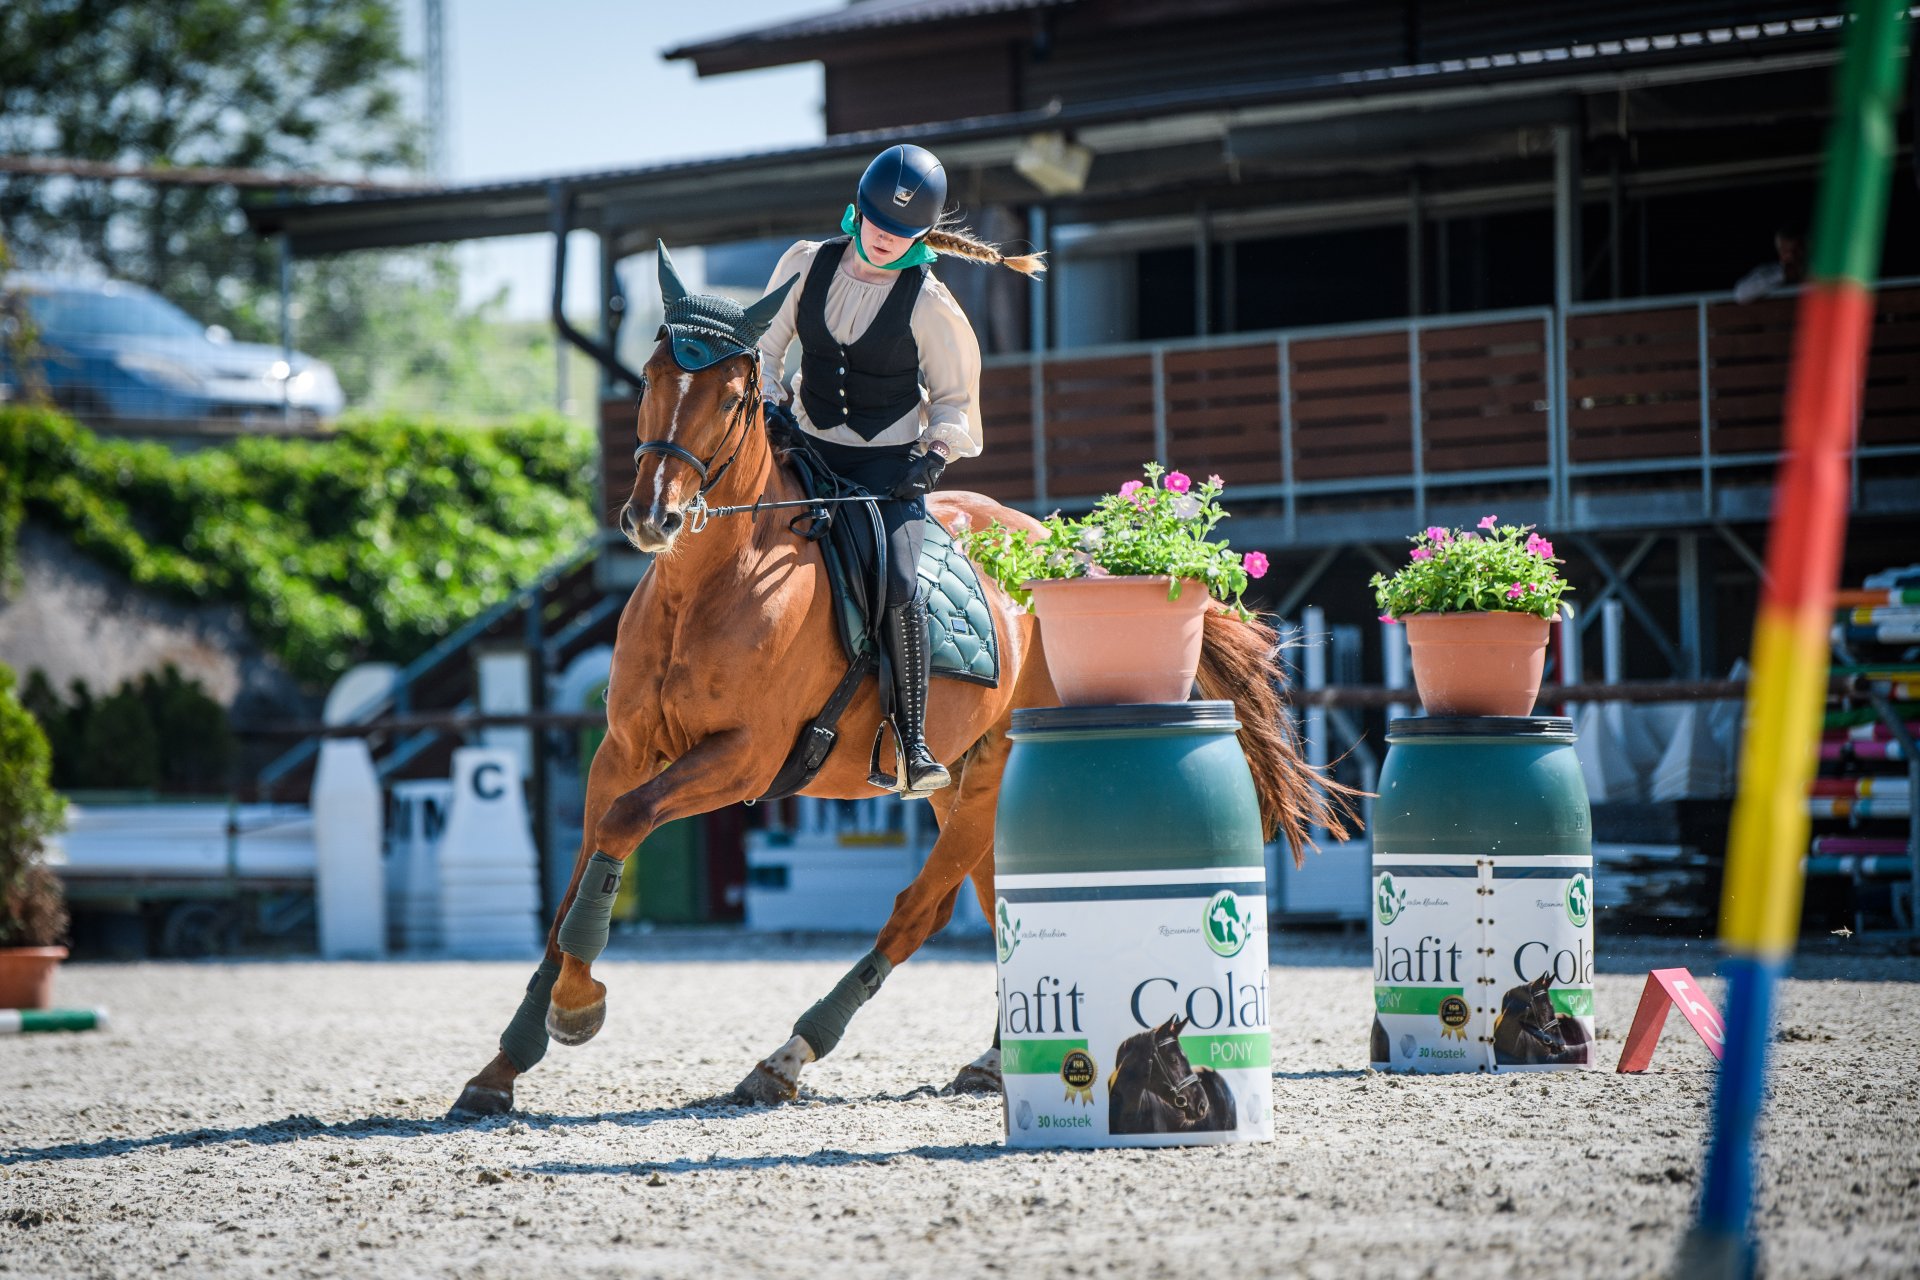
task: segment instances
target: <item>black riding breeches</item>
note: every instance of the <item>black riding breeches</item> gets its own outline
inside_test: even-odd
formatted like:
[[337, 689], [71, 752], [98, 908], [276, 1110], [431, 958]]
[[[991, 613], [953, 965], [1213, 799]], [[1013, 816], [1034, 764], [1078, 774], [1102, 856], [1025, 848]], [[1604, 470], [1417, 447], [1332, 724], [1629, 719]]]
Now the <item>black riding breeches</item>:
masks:
[[[851, 447], [808, 435], [807, 442], [837, 475], [882, 497], [877, 506], [885, 530], [888, 568], [886, 605], [893, 608], [911, 601], [918, 590], [918, 570], [924, 537], [925, 500], [900, 501], [886, 497], [903, 476], [917, 451], [913, 445]], [[843, 508], [836, 518], [845, 519], [858, 515]]]

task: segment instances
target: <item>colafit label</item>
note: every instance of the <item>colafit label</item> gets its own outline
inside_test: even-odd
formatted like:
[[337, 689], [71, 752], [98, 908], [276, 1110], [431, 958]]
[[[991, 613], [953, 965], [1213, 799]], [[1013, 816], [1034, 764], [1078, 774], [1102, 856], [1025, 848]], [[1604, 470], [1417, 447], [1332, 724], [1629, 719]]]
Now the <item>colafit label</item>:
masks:
[[1265, 869], [1251, 868], [997, 877], [994, 916], [1008, 1142], [1016, 1147], [1168, 1145], [1246, 1141], [1271, 1137]]
[[1578, 856], [1375, 855], [1371, 904], [1375, 1006], [1369, 1056], [1375, 1069], [1420, 1072], [1547, 1069], [1593, 1065], [1592, 860]]

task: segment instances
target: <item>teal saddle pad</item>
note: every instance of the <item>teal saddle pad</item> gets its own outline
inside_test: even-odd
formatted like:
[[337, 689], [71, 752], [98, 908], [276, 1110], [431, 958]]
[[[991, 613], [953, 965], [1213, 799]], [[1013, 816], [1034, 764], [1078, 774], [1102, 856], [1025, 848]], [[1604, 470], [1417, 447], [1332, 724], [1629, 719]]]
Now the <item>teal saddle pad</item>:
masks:
[[[1000, 668], [996, 629], [976, 568], [955, 545], [950, 533], [931, 515], [926, 520], [919, 574], [922, 595], [927, 601], [932, 674], [992, 687], [998, 685]], [[827, 562], [839, 632], [850, 660], [868, 655], [870, 644], [864, 611], [849, 584], [848, 555], [837, 534], [821, 542]], [[860, 526], [865, 521], [845, 520], [847, 526]]]
[[[922, 597], [927, 601], [932, 674], [992, 687], [998, 686], [1000, 670], [997, 635], [977, 570], [954, 544], [951, 534], [930, 515], [925, 521], [922, 555], [918, 570]], [[836, 507], [823, 535], [807, 533], [820, 547], [827, 566], [837, 628], [849, 662], [874, 659], [866, 602], [877, 588], [872, 575], [877, 562], [878, 522], [872, 508], [857, 502]], [[797, 448], [784, 454], [809, 498], [842, 498], [866, 493], [831, 473], [811, 450]], [[801, 516], [794, 527], [809, 520]]]

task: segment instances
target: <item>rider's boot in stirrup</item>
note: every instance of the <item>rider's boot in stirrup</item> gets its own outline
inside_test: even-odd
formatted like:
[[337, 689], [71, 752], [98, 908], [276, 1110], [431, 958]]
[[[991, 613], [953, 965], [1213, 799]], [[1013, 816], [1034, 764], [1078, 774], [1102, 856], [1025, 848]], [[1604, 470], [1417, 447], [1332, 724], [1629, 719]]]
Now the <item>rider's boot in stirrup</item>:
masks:
[[927, 613], [923, 601], [916, 599], [888, 610], [885, 621], [886, 640], [891, 654], [896, 685], [895, 716], [899, 737], [898, 745], [905, 763], [904, 778], [907, 795], [924, 795], [949, 785], [950, 773], [932, 756], [923, 738], [930, 668]]

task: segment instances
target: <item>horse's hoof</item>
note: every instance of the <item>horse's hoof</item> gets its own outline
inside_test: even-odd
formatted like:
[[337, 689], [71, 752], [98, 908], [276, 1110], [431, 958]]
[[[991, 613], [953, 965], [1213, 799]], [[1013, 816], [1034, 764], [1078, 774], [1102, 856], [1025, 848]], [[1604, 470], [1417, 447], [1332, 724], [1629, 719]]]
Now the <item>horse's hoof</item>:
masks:
[[945, 1092], [952, 1095], [971, 1094], [997, 1094], [1003, 1092], [1003, 1080], [999, 1071], [977, 1067], [971, 1064], [962, 1068]]
[[999, 1050], [989, 1050], [961, 1069], [953, 1081], [944, 1092], [949, 1095], [988, 1093], [999, 1093], [1003, 1091], [1003, 1081]]
[[469, 1083], [447, 1113], [447, 1120], [459, 1122], [506, 1114], [511, 1110], [513, 1103], [512, 1089], [505, 1090]]
[[757, 1064], [752, 1072], [736, 1086], [732, 1096], [735, 1101], [747, 1105], [771, 1106], [792, 1101], [798, 1096], [798, 1082], [778, 1072], [763, 1061]]
[[594, 1037], [604, 1024], [606, 1012], [606, 1001], [602, 999], [577, 1010], [565, 1009], [550, 1002], [545, 1020], [546, 1031], [553, 1041], [570, 1047], [582, 1045]]

